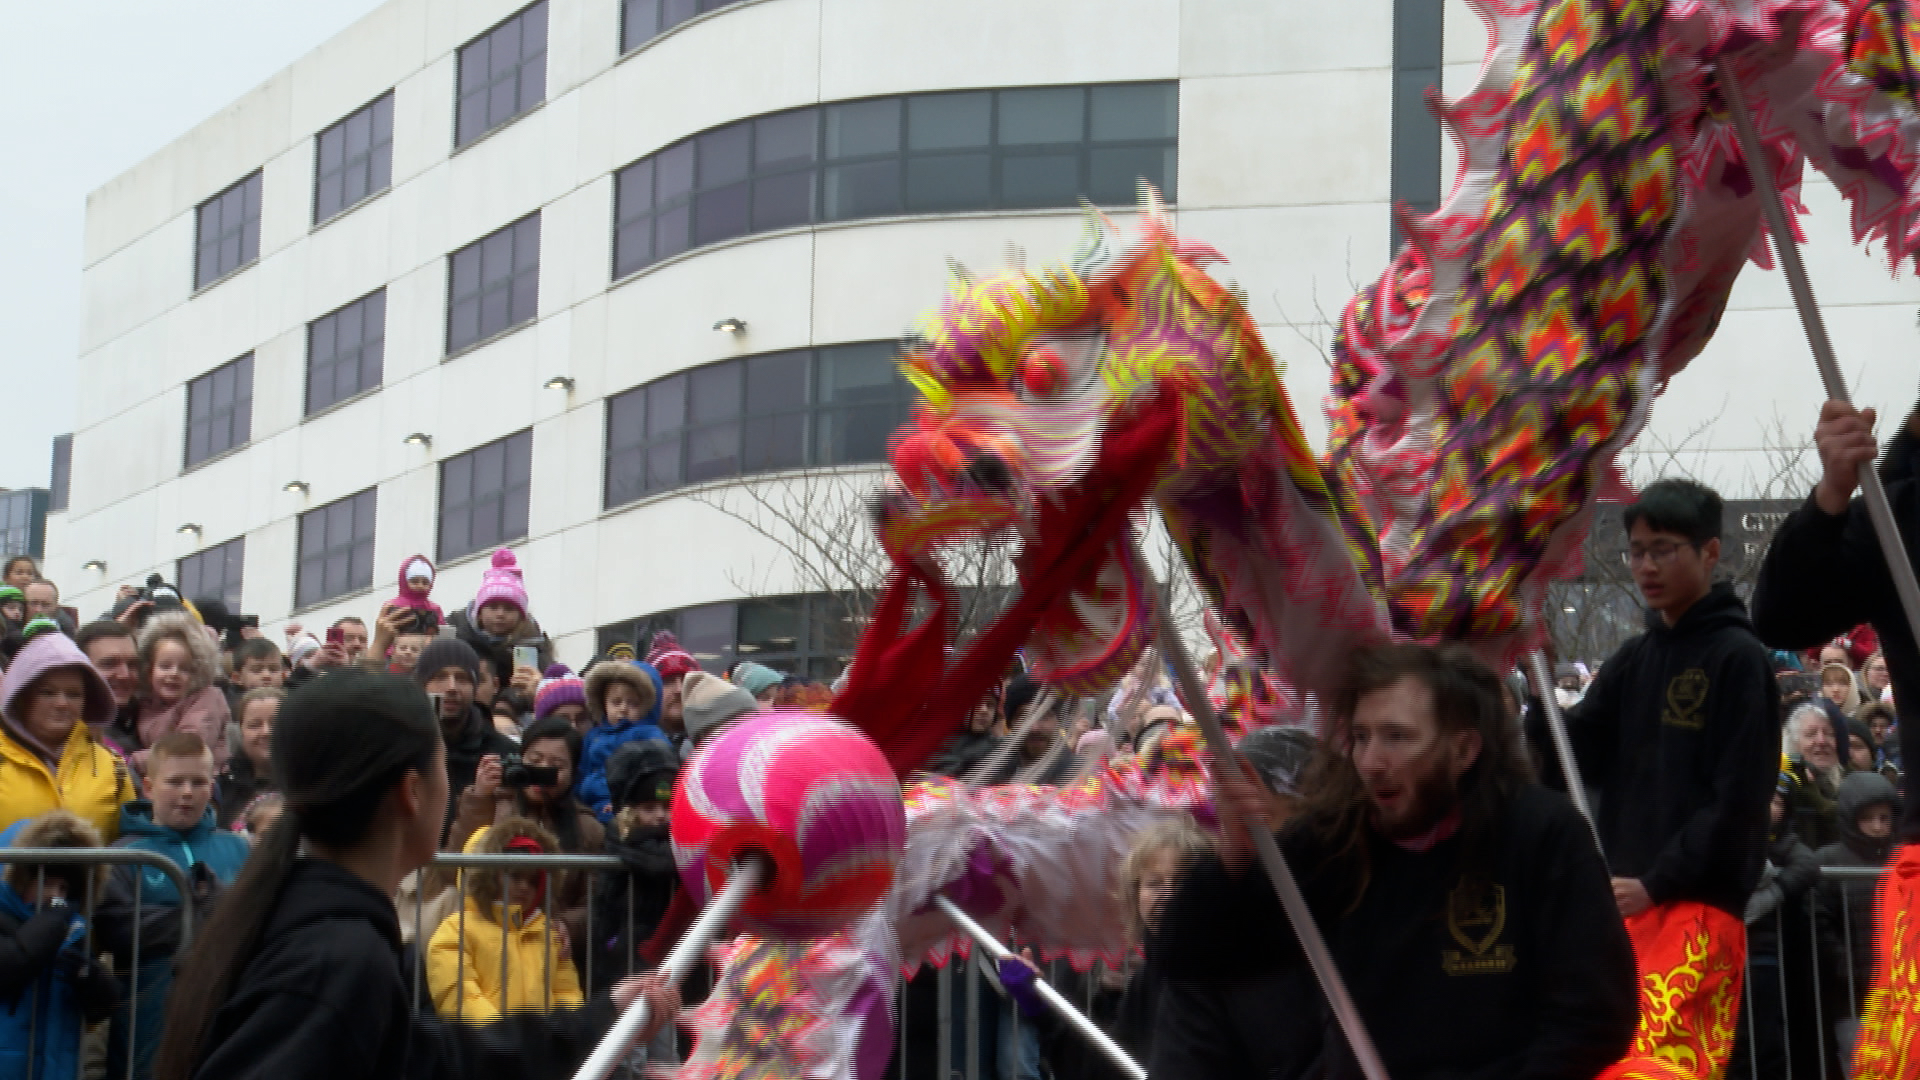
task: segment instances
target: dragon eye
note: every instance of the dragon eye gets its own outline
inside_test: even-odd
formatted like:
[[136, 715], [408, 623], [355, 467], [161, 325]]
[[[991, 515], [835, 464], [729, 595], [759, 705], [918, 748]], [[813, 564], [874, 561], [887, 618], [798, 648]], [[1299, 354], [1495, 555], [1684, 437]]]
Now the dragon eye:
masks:
[[1049, 398], [1086, 385], [1095, 378], [1104, 344], [1102, 336], [1096, 333], [1061, 333], [1036, 336], [1022, 355], [1016, 373], [1020, 389], [1027, 398]]
[[1031, 394], [1044, 396], [1056, 393], [1067, 383], [1066, 362], [1055, 349], [1048, 346], [1039, 346], [1029, 351], [1021, 362], [1020, 376], [1023, 387]]

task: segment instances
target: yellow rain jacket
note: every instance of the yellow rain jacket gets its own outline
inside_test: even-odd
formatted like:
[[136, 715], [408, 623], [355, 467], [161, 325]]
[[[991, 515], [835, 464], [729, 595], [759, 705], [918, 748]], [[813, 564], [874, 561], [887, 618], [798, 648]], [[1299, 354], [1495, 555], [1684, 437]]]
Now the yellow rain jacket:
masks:
[[[464, 927], [461, 908], [448, 915], [431, 937], [426, 954], [428, 988], [439, 1016], [470, 1021], [494, 1020], [513, 1012], [539, 1012], [584, 1006], [585, 998], [574, 963], [561, 957], [560, 937], [550, 937], [544, 912], [523, 913], [518, 906], [508, 907], [505, 932], [500, 921], [499, 874], [474, 872], [465, 886]], [[495, 850], [500, 845], [488, 842], [492, 829], [481, 829], [465, 844], [467, 852]]]
[[51, 774], [43, 760], [0, 726], [0, 828], [54, 809], [68, 810], [95, 826], [108, 844], [118, 837], [121, 805], [140, 796], [125, 765], [111, 750], [93, 738], [86, 722], [76, 722], [60, 755], [57, 772]]

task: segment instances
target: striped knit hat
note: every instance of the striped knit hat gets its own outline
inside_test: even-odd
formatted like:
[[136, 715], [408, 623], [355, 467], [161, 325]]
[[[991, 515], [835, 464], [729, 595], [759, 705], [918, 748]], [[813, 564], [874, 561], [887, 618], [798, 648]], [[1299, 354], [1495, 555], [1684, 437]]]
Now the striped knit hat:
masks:
[[653, 636], [646, 662], [657, 670], [663, 681], [669, 682], [701, 668], [698, 661], [689, 653], [682, 648], [673, 632], [662, 630]]
[[537, 686], [535, 696], [535, 720], [544, 720], [558, 708], [570, 704], [586, 708], [585, 687], [584, 681], [563, 664], [556, 663], [547, 669], [544, 677]]

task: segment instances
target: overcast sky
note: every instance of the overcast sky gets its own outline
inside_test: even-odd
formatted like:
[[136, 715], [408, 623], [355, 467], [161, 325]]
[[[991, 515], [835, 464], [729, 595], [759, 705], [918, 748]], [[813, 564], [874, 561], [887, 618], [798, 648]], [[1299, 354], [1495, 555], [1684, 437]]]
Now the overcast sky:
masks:
[[86, 196], [379, 5], [374, 0], [0, 0], [0, 37], [9, 42], [8, 55], [0, 70], [0, 143], [12, 165], [0, 171], [0, 356], [4, 356], [5, 420], [0, 423], [0, 488], [47, 486], [52, 436], [71, 430], [77, 392], [74, 370], [79, 332], [82, 241]]

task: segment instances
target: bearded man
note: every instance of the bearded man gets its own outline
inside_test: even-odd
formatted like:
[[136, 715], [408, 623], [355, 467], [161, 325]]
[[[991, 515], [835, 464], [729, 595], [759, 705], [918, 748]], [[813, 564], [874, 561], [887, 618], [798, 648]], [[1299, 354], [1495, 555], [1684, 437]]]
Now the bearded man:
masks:
[[[1628, 1052], [1636, 1027], [1636, 973], [1633, 953], [1590, 830], [1565, 797], [1535, 784], [1494, 674], [1459, 647], [1389, 646], [1357, 654], [1326, 742], [1308, 775], [1300, 811], [1278, 837], [1389, 1075], [1399, 1080], [1592, 1080]], [[1300, 1062], [1304, 1044], [1321, 1037], [1314, 1068], [1330, 1080], [1358, 1077], [1361, 1071], [1318, 995], [1302, 994], [1312, 975], [1267, 877], [1255, 864], [1247, 827], [1270, 827], [1270, 801], [1250, 782], [1225, 785], [1225, 833], [1217, 856], [1193, 868], [1170, 903], [1147, 947], [1173, 984], [1225, 988], [1248, 999], [1311, 1001], [1313, 1008], [1228, 1010], [1220, 1041], [1245, 1048], [1254, 1073], [1275, 1074], [1268, 1061]], [[1170, 1060], [1157, 1037], [1150, 1075], [1167, 1079], [1216, 1073], [1223, 1063]], [[1172, 1053], [1193, 1041], [1172, 1039]]]

